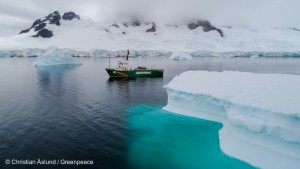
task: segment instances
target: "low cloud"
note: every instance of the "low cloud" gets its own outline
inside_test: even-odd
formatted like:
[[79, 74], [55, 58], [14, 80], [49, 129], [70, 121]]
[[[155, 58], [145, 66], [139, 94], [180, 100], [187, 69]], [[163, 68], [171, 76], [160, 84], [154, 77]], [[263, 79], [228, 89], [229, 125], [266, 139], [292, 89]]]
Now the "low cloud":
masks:
[[160, 20], [164, 22], [171, 22], [178, 19], [189, 18], [198, 18], [207, 19], [217, 25], [232, 25], [262, 27], [299, 27], [300, 23], [297, 17], [300, 16], [300, 1], [296, 0], [150, 0], [65, 0], [61, 1], [45, 0], [1, 0], [0, 3], [0, 26], [5, 27], [17, 28], [21, 27], [25, 28], [32, 24], [35, 19], [43, 17], [51, 12], [57, 10], [61, 12], [72, 11], [76, 12], [84, 19], [91, 19], [97, 22], [112, 21], [117, 16], [123, 13], [139, 15], [154, 20]]

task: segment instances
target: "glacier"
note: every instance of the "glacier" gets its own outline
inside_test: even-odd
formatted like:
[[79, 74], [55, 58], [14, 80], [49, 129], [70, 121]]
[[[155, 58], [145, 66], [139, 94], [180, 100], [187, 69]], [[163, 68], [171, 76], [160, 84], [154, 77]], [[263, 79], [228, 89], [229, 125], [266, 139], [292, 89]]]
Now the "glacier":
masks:
[[[192, 52], [175, 51], [159, 50], [130, 50], [130, 57], [157, 56], [164, 56], [176, 60], [189, 60], [195, 58], [234, 58], [238, 57], [247, 58], [300, 58], [300, 52], [295, 51], [293, 52], [275, 52], [277, 51], [269, 52], [247, 51], [220, 52], [216, 52], [204, 50], [200, 50]], [[56, 47], [59, 52], [74, 57], [125, 57], [127, 50], [110, 50], [98, 49], [94, 48], [85, 50], [86, 49], [68, 48], [62, 48]], [[0, 49], [0, 58], [23, 57], [36, 57], [48, 51], [50, 48], [26, 48], [24, 49]]]
[[81, 64], [76, 58], [69, 56], [71, 55], [67, 55], [64, 53], [60, 52], [60, 51], [58, 48], [54, 47], [50, 47], [47, 51], [42, 53], [38, 55], [35, 62], [34, 63], [35, 66], [43, 66], [60, 65], [81, 65]]
[[295, 75], [275, 74], [259, 74], [251, 73], [226, 71], [222, 72], [192, 71], [188, 71], [183, 73], [176, 77], [168, 84], [164, 86], [168, 94], [168, 103], [163, 109], [171, 112], [204, 119], [215, 121], [223, 124], [223, 128], [219, 131], [220, 145], [221, 150], [228, 155], [249, 163], [259, 168], [274, 169], [288, 168], [292, 169], [300, 168], [300, 106], [299, 102], [300, 98], [300, 76]]
[[[74, 57], [123, 57], [127, 54], [127, 50], [118, 50], [114, 51], [99, 49], [82, 50], [78, 49], [66, 48], [61, 48], [55, 47], [57, 51], [57, 52]], [[1, 50], [0, 48], [0, 58], [22, 57], [36, 57], [42, 54], [52, 50], [50, 46], [49, 48], [38, 48], [18, 49], [13, 49]], [[150, 50], [130, 50], [130, 57], [152, 56], [170, 56], [172, 52], [168, 51], [160, 50], [162, 51]]]

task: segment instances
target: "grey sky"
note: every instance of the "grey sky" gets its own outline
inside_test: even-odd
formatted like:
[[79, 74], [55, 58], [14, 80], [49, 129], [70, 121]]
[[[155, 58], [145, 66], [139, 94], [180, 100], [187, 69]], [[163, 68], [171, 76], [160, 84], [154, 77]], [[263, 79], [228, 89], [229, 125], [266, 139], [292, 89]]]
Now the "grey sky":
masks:
[[90, 18], [95, 21], [99, 22], [111, 20], [119, 13], [124, 12], [132, 12], [142, 14], [151, 18], [158, 18], [162, 20], [171, 20], [180, 17], [191, 17], [207, 19], [218, 25], [245, 25], [268, 26], [286, 26], [284, 27], [293, 26], [298, 27], [300, 24], [299, 16], [300, 16], [300, 0], [0, 0], [0, 36], [6, 32], [12, 32], [30, 26], [35, 19], [43, 17], [56, 9], [62, 13], [71, 10], [76, 12], [84, 19]]

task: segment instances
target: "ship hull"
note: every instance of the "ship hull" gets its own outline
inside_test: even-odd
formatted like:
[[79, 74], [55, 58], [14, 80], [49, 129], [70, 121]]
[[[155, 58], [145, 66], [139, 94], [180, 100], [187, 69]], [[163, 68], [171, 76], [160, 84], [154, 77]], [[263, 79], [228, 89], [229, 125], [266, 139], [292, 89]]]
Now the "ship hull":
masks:
[[122, 70], [112, 69], [106, 68], [106, 70], [110, 77], [123, 77], [121, 78], [128, 77], [163, 77], [163, 69], [158, 69], [140, 70]]

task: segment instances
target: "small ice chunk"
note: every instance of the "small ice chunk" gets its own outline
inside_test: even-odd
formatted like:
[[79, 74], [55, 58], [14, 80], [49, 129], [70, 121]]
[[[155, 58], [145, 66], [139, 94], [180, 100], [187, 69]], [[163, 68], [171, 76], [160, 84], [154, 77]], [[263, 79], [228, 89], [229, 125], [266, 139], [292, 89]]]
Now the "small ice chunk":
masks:
[[182, 52], [183, 51], [178, 51], [176, 52], [172, 52], [171, 56], [168, 58], [175, 60], [190, 60], [194, 57], [188, 53]]

